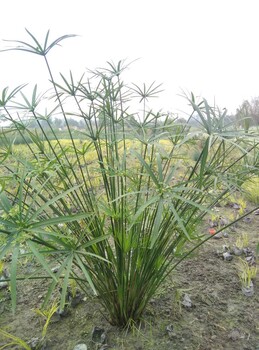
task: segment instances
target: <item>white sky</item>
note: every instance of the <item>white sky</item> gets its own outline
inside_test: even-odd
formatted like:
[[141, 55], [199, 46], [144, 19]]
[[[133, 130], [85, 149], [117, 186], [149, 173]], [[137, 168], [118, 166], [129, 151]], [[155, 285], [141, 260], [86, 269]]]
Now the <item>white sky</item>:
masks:
[[[151, 82], [163, 83], [164, 91], [155, 105], [166, 111], [178, 112], [185, 109], [186, 101], [179, 97], [182, 89], [207, 98], [212, 105], [216, 99], [216, 104], [234, 113], [242, 101], [259, 95], [259, 0], [253, 0], [83, 0], [14, 0], [1, 2], [0, 39], [15, 39], [27, 41], [28, 37], [24, 29], [26, 27], [42, 41], [48, 29], [50, 29], [50, 40], [65, 34], [79, 34], [79, 37], [66, 40], [62, 44], [62, 48], [56, 48], [50, 52], [49, 59], [57, 74], [61, 72], [66, 75], [70, 68], [79, 77], [86, 68], [94, 68], [105, 65], [106, 61], [124, 59], [133, 60], [139, 58], [131, 67], [127, 75], [127, 81], [136, 83]], [[42, 57], [16, 52], [0, 53], [0, 90], [7, 86], [14, 87], [24, 82], [39, 83], [44, 88], [43, 80], [48, 78]], [[5, 48], [8, 43], [0, 42], [0, 48]]]

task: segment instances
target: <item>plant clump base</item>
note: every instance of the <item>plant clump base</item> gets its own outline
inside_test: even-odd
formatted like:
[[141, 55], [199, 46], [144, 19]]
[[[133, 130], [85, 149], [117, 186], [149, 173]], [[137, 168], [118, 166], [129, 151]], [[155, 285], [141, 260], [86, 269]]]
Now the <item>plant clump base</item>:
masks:
[[[191, 350], [199, 347], [204, 350], [209, 348], [220, 350], [230, 349], [241, 350], [245, 349], [254, 350], [257, 345], [257, 328], [259, 297], [258, 289], [259, 281], [257, 275], [253, 296], [247, 297], [243, 294], [237, 271], [239, 256], [234, 256], [233, 261], [227, 262], [214, 253], [218, 250], [222, 250], [222, 244], [230, 247], [234, 246], [238, 237], [247, 232], [248, 225], [244, 222], [240, 222], [235, 232], [229, 232], [228, 239], [212, 240], [174, 271], [163, 284], [157, 293], [151, 300], [140, 322], [127, 331], [110, 325], [106, 318], [105, 311], [100, 305], [95, 297], [84, 296], [81, 302], [66, 316], [55, 320], [49, 327], [47, 334], [48, 344], [52, 350], [66, 349], [73, 350], [77, 344], [86, 344], [88, 350], [96, 350], [96, 345], [92, 339], [93, 328], [98, 327], [106, 332], [106, 343], [114, 350], [135, 350], [139, 349], [150, 350], [156, 348], [163, 350], [170, 348]], [[34, 336], [40, 337], [41, 329], [38, 320], [32, 310], [38, 307], [48, 286], [47, 280], [40, 285], [35, 281], [30, 280], [26, 282], [19, 282], [19, 289], [21, 293], [17, 307], [17, 313], [13, 317], [10, 309], [11, 305], [7, 290], [0, 290], [0, 328], [8, 327], [8, 331], [27, 341]], [[249, 247], [245, 249], [250, 253], [256, 250], [259, 216], [255, 214], [253, 222], [249, 227]], [[185, 294], [189, 295], [196, 307], [187, 309], [182, 304]], [[6, 340], [0, 337], [0, 345], [4, 344]], [[202, 229], [207, 230], [205, 222]], [[243, 258], [247, 258], [244, 252]]]

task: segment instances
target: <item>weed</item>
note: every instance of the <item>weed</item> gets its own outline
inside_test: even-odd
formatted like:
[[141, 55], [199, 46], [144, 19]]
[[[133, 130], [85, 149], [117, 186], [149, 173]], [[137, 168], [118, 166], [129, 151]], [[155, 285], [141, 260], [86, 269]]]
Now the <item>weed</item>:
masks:
[[143, 345], [150, 347], [148, 348], [152, 348], [155, 346], [155, 342], [153, 332], [153, 325], [150, 323], [146, 321], [141, 321], [137, 323], [133, 320], [131, 320], [131, 322], [128, 326], [126, 331], [126, 335], [129, 331], [132, 333], [133, 337], [139, 339]]
[[184, 294], [190, 290], [190, 288], [186, 289], [175, 288], [175, 291], [173, 305], [174, 314], [177, 314], [175, 315], [180, 316], [182, 313], [182, 302]]

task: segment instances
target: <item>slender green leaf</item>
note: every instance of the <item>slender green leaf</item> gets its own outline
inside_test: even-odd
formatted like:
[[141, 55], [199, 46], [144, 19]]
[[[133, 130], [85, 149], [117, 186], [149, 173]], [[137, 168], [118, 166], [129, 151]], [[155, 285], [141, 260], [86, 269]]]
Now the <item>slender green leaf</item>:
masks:
[[68, 262], [70, 258], [70, 256], [66, 256], [64, 260], [60, 266], [57, 272], [56, 273], [56, 279], [53, 279], [49, 287], [43, 303], [42, 308], [47, 308], [45, 307], [49, 304], [51, 296], [53, 293], [62, 275], [65, 268], [68, 264]]
[[36, 229], [48, 226], [71, 222], [81, 220], [92, 215], [93, 214], [85, 213], [80, 213], [82, 214], [78, 214], [67, 216], [61, 216], [61, 215], [55, 218], [42, 220], [38, 222], [31, 224], [29, 227], [30, 230]]
[[163, 199], [160, 199], [158, 205], [156, 212], [154, 223], [151, 234], [151, 241], [150, 248], [152, 249], [157, 240], [159, 236], [159, 232], [161, 225], [161, 224], [163, 217], [163, 209], [164, 203]]
[[12, 307], [13, 313], [15, 312], [17, 300], [17, 292], [16, 283], [17, 269], [17, 265], [19, 253], [19, 246], [17, 243], [13, 250], [12, 257], [11, 268], [10, 275], [10, 279], [11, 295]]
[[178, 224], [181, 229], [183, 233], [190, 242], [191, 239], [186, 229], [183, 221], [179, 215], [173, 204], [169, 204], [170, 208], [172, 211]]
[[79, 266], [81, 269], [85, 277], [89, 284], [95, 295], [97, 295], [97, 292], [92, 280], [89, 273], [88, 272], [84, 264], [81, 259], [78, 255], [75, 255], [75, 257]]
[[60, 310], [64, 310], [65, 306], [67, 293], [69, 280], [69, 276], [71, 275], [73, 259], [74, 255], [72, 254], [71, 254], [68, 259], [67, 264], [65, 268], [65, 274], [62, 285], [61, 290], [62, 288], [60, 303]]
[[12, 206], [9, 200], [3, 191], [1, 194], [0, 192], [0, 199], [1, 207], [6, 213], [10, 213], [9, 212], [12, 207]]
[[62, 199], [68, 195], [70, 193], [81, 187], [83, 185], [78, 185], [76, 186], [75, 186], [66, 191], [62, 192], [62, 193], [54, 197], [50, 200], [48, 201], [44, 204], [32, 215], [30, 219], [33, 220], [35, 219], [51, 205], [56, 202], [60, 199]]
[[84, 243], [76, 248], [79, 250], [80, 249], [85, 249], [93, 245], [108, 239], [110, 236], [110, 234], [105, 234], [107, 235], [104, 235], [100, 237], [98, 237], [87, 242], [88, 243]]
[[139, 208], [133, 217], [132, 217], [130, 226], [129, 227], [129, 231], [133, 226], [138, 220], [138, 219], [142, 214], [145, 210], [153, 204], [159, 201], [161, 197], [160, 195], [155, 195], [157, 196], [152, 197], [141, 206]]
[[9, 251], [10, 250], [12, 249], [12, 242], [10, 239], [8, 242], [0, 247], [0, 262]]
[[31, 241], [27, 241], [27, 244], [30, 249], [34, 255], [37, 260], [38, 260], [49, 275], [56, 281], [57, 281], [57, 279], [55, 275], [51, 270], [47, 262], [41, 253], [37, 250], [36, 245], [36, 244]]
[[159, 182], [155, 174], [152, 170], [150, 166], [140, 154], [134, 151], [132, 151], [132, 152], [139, 160], [144, 167], [146, 169], [147, 173], [156, 185], [158, 188], [159, 186]]

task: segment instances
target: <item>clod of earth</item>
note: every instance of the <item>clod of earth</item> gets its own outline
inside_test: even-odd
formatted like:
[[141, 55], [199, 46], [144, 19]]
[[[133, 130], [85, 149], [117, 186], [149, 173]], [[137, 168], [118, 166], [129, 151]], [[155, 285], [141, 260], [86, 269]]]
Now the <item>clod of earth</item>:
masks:
[[220, 217], [220, 225], [221, 227], [229, 224], [229, 220], [223, 217]]
[[172, 326], [174, 325], [170, 324], [166, 327], [166, 331], [169, 332], [173, 332], [174, 327]]
[[228, 338], [234, 341], [238, 340], [239, 338], [240, 340], [240, 334], [238, 330], [233, 330], [229, 333], [228, 337], [230, 337]]
[[185, 308], [189, 309], [193, 307], [193, 304], [189, 295], [188, 294], [184, 294], [184, 298], [183, 299], [182, 304]]
[[3, 276], [1, 277], [0, 278], [0, 290], [8, 287], [8, 282], [4, 281], [5, 279], [5, 277]]
[[243, 222], [247, 223], [251, 223], [252, 219], [251, 217], [245, 217], [243, 220]]
[[28, 342], [28, 343], [32, 350], [33, 349], [37, 349], [38, 345], [39, 347], [40, 342], [40, 338], [36, 337], [31, 338]]
[[105, 330], [102, 328], [95, 326], [92, 332], [92, 341], [95, 343], [104, 344], [106, 342], [106, 338], [107, 338]]
[[243, 251], [246, 257], [247, 256], [253, 256], [254, 255], [253, 251], [249, 248], [244, 248]]
[[57, 312], [55, 313], [54, 314], [51, 318], [51, 324], [57, 323], [57, 322], [61, 321], [61, 315]]
[[214, 234], [213, 239], [219, 239], [223, 237], [223, 233], [222, 232], [218, 232], [220, 233]]
[[70, 313], [70, 311], [68, 307], [66, 307], [62, 310], [58, 309], [59, 310], [55, 313], [61, 317], [65, 317], [69, 315]]
[[256, 260], [255, 256], [251, 255], [253, 256], [249, 256], [245, 258], [245, 259], [250, 266], [255, 265], [256, 265]]
[[170, 324], [166, 327], [166, 331], [169, 337], [169, 339], [171, 339], [175, 337], [176, 335], [176, 333], [174, 333], [174, 328], [172, 324]]
[[10, 277], [10, 274], [7, 268], [6, 267], [4, 268], [2, 273], [3, 277], [7, 278], [6, 279]]
[[225, 252], [229, 251], [229, 246], [225, 245], [222, 246], [223, 252]]
[[231, 261], [233, 258], [233, 254], [232, 256], [229, 252], [225, 252], [224, 254], [223, 252], [223, 259], [226, 261]]
[[56, 266], [51, 269], [51, 270], [53, 273], [57, 273], [60, 267], [61, 266]]
[[218, 257], [222, 257], [223, 255], [223, 253], [228, 252], [230, 253], [230, 249], [228, 245], [222, 245], [222, 249], [217, 249], [216, 252], [216, 256]]
[[73, 350], [87, 350], [87, 345], [85, 344], [77, 344], [74, 348]]
[[77, 290], [75, 296], [72, 297], [70, 301], [71, 308], [72, 306], [73, 308], [77, 306], [83, 299], [83, 297], [82, 293], [79, 293], [81, 292]]
[[105, 350], [110, 348], [111, 347], [107, 344], [103, 344], [100, 348], [97, 349], [101, 350]]
[[243, 253], [243, 249], [241, 248], [237, 248], [239, 247], [234, 246], [233, 250], [233, 254], [237, 256], [241, 256]]
[[214, 220], [209, 220], [209, 225], [212, 229], [213, 228], [218, 226], [218, 222]]
[[24, 272], [26, 275], [32, 274], [32, 273], [34, 269], [33, 264], [29, 263], [27, 263], [26, 266], [26, 268]]

